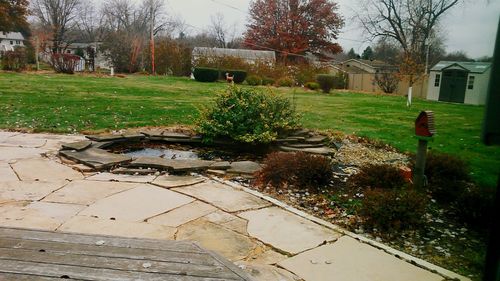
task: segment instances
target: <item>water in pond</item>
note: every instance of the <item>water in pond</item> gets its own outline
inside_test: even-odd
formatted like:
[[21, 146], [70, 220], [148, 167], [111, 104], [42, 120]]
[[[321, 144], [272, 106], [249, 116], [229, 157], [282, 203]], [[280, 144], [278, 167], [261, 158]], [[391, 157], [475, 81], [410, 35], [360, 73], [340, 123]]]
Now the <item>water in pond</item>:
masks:
[[167, 159], [201, 159], [197, 152], [193, 151], [187, 151], [172, 149], [150, 148], [146, 148], [138, 150], [132, 151], [125, 153], [125, 154], [134, 158], [138, 157], [142, 157], [146, 156], [151, 157], [161, 157]]
[[124, 154], [134, 158], [141, 157], [160, 157], [166, 159], [191, 159], [214, 160], [235, 161], [250, 160], [254, 161], [262, 159], [265, 154], [254, 151], [250, 152], [218, 147], [213, 147], [195, 146], [175, 144], [168, 144], [156, 142], [144, 142], [142, 143], [138, 143], [120, 144], [110, 148], [110, 152]]

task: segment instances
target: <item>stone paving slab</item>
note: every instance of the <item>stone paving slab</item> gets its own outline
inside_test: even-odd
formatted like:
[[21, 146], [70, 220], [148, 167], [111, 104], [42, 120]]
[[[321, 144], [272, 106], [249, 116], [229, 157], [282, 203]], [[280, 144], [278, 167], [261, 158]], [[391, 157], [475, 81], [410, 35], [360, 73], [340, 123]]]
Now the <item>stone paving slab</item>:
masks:
[[0, 201], [8, 201], [12, 200], [19, 201], [36, 201], [40, 200], [48, 195], [54, 191], [64, 186], [68, 182], [64, 181], [53, 182], [33, 181], [19, 181], [15, 180], [17, 181], [0, 182]]
[[85, 205], [89, 205], [97, 201], [97, 200], [105, 198], [114, 194], [128, 190], [139, 186], [140, 184], [116, 182], [106, 182], [92, 181], [78, 180], [67, 184], [67, 185], [43, 199], [46, 202], [52, 202]]
[[243, 261], [235, 262], [239, 267], [245, 271], [256, 280], [282, 281], [298, 281], [302, 279], [289, 272], [285, 270], [271, 265], [251, 263]]
[[208, 204], [206, 204], [200, 201], [194, 201], [194, 202], [187, 204], [160, 215], [147, 220], [148, 223], [159, 225], [163, 225], [173, 227], [177, 227], [184, 224], [216, 211], [218, 209]]
[[161, 187], [170, 188], [180, 187], [192, 185], [204, 182], [206, 179], [202, 177], [196, 176], [183, 176], [167, 175], [163, 175], [165, 176], [160, 176], [158, 177], [152, 182], [153, 184]]
[[64, 222], [76, 214], [85, 207], [80, 205], [53, 203], [37, 202], [15, 201], [15, 202], [0, 205], [0, 225], [3, 227], [12, 227], [48, 230], [53, 231]]
[[62, 149], [73, 150], [80, 151], [85, 149], [91, 146], [92, 144], [92, 142], [90, 141], [84, 140], [82, 141], [75, 142], [69, 143], [63, 143], [62, 145]]
[[318, 246], [326, 241], [332, 241], [340, 237], [341, 234], [316, 224], [310, 221], [295, 215], [278, 207], [272, 207], [240, 213], [239, 216], [248, 220], [248, 233], [252, 236], [276, 248], [289, 253], [295, 254]]
[[23, 134], [16, 134], [18, 135], [13, 135], [5, 138], [0, 142], [0, 146], [22, 147], [25, 148], [40, 148], [44, 146], [47, 142], [47, 140], [43, 138], [41, 138], [37, 135]]
[[243, 191], [234, 189], [232, 187], [212, 181], [208, 181], [203, 183], [185, 187], [175, 188], [172, 190], [192, 196], [220, 208], [225, 211], [230, 212], [234, 212], [265, 207], [271, 204]]
[[86, 178], [86, 180], [97, 181], [114, 181], [125, 182], [144, 183], [148, 183], [153, 182], [156, 177], [157, 176], [151, 175], [131, 175], [119, 174], [115, 174], [104, 172], [103, 172], [91, 176]]
[[41, 158], [41, 154], [45, 153], [48, 151], [43, 149], [37, 148], [31, 148], [9, 147], [0, 147], [0, 161], [2, 161], [12, 163], [17, 162], [15, 161], [20, 159], [37, 158]]
[[106, 219], [114, 218], [117, 220], [122, 220], [136, 222], [140, 222], [194, 201], [194, 199], [159, 187], [148, 185], [141, 185], [141, 186], [104, 198], [91, 205], [80, 213], [80, 215], [91, 216]]
[[309, 281], [399, 281], [403, 280], [408, 281], [440, 281], [444, 279], [440, 276], [410, 264], [373, 247], [346, 236], [344, 236], [334, 243], [322, 246], [300, 254], [279, 263], [280, 266], [288, 270]]
[[8, 163], [2, 162], [0, 162], [0, 182], [13, 181], [17, 181], [19, 180], [17, 176], [14, 172], [13, 170]]
[[233, 261], [245, 258], [257, 245], [248, 237], [202, 219], [200, 219], [179, 227], [176, 237], [176, 240], [186, 240], [197, 241], [203, 247], [216, 252]]
[[166, 159], [158, 157], [140, 157], [133, 161], [128, 165], [131, 167], [148, 167], [177, 172], [183, 172], [204, 170], [214, 163], [214, 161], [201, 160], [193, 159]]
[[89, 148], [82, 151], [68, 150], [63, 150], [58, 153], [67, 158], [89, 166], [95, 168], [99, 170], [119, 164], [128, 162], [132, 160], [132, 158], [128, 156], [118, 154], [110, 153], [105, 150], [97, 148]]
[[251, 161], [239, 161], [235, 162], [232, 162], [229, 169], [226, 171], [229, 173], [235, 174], [252, 175], [258, 171], [262, 168], [261, 165], [255, 162]]
[[63, 224], [58, 230], [64, 232], [72, 232], [89, 234], [118, 236], [136, 238], [164, 239], [173, 240], [177, 229], [170, 227], [157, 225], [141, 222], [129, 222], [116, 220], [102, 219], [83, 216], [75, 216]]
[[12, 163], [12, 167], [22, 181], [53, 181], [68, 180], [83, 179], [83, 175], [76, 171], [71, 168], [51, 160], [41, 158], [39, 159], [26, 159], [20, 160], [13, 164]]
[[260, 264], [264, 264], [273, 265], [278, 263], [284, 260], [289, 258], [288, 256], [284, 255], [273, 250], [269, 249], [261, 253], [257, 253], [247, 258], [247, 261], [254, 263]]

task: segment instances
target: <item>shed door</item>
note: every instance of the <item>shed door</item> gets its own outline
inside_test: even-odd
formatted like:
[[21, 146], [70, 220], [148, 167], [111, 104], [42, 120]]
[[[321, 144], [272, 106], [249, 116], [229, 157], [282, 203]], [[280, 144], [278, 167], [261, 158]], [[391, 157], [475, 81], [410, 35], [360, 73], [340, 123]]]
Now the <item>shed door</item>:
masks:
[[464, 103], [468, 72], [461, 70], [454, 69], [452, 70], [447, 70], [443, 71], [443, 75], [440, 88], [439, 101], [451, 102], [460, 103]]

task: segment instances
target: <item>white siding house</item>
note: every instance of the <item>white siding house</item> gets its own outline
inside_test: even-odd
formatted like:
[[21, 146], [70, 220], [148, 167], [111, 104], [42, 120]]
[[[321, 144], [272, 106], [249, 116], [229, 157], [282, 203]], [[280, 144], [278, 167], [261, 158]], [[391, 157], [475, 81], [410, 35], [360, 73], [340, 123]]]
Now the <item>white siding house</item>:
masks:
[[0, 31], [0, 52], [5, 51], [13, 51], [16, 46], [20, 47], [24, 46], [24, 40], [25, 40], [23, 36], [20, 32], [8, 32]]
[[488, 86], [491, 73], [491, 63], [483, 62], [467, 62], [441, 61], [430, 70], [427, 97], [428, 100], [461, 103], [477, 105], [484, 105], [486, 101]]

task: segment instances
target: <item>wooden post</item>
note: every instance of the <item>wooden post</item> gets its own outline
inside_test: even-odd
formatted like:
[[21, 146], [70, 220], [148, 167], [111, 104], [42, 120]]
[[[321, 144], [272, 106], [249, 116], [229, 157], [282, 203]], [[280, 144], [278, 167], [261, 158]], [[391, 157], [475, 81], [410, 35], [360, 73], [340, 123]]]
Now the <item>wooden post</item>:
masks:
[[418, 140], [418, 146], [416, 158], [416, 162], [413, 176], [414, 186], [417, 189], [421, 189], [424, 185], [424, 175], [426, 159], [428, 142], [426, 139], [420, 138]]
[[39, 60], [38, 55], [39, 57], [39, 40], [38, 36], [35, 36], [35, 56], [36, 66], [36, 70], [39, 71], [40, 69]]

